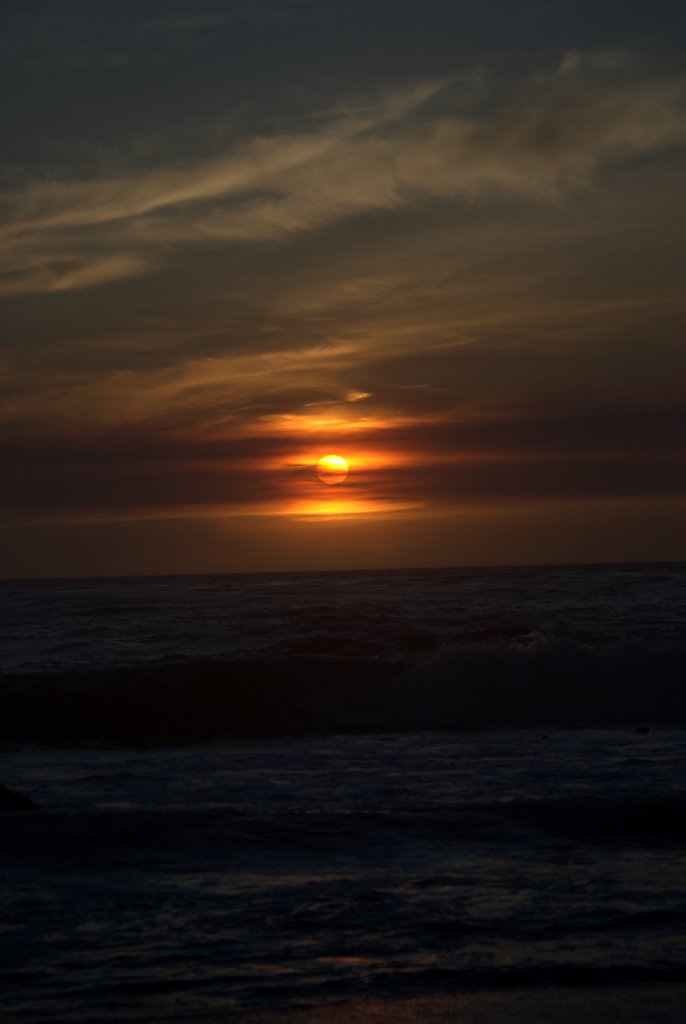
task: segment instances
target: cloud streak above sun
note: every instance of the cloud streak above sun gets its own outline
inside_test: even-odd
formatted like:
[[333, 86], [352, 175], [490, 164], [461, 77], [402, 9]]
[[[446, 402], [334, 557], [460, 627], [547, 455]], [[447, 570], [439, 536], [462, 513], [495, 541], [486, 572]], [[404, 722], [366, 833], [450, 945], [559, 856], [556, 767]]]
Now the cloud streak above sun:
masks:
[[346, 218], [386, 211], [411, 210], [433, 201], [479, 201], [499, 193], [529, 201], [558, 202], [568, 190], [589, 184], [601, 165], [671, 145], [680, 140], [682, 83], [673, 77], [646, 75], [638, 80], [627, 73], [628, 60], [619, 56], [567, 54], [554, 72], [507, 83], [479, 75], [419, 84], [364, 103], [350, 101], [290, 130], [241, 141], [221, 153], [169, 165], [69, 181], [37, 180], [2, 196], [6, 222], [0, 233], [0, 294], [76, 290], [152, 271], [167, 261], [169, 246], [271, 242], [322, 229]]

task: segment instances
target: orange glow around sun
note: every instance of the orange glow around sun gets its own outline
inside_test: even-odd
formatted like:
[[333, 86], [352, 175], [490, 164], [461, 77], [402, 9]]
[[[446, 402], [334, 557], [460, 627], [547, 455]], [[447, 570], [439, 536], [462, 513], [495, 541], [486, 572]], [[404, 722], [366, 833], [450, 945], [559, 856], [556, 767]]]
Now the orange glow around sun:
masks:
[[[375, 518], [423, 509], [424, 502], [406, 494], [397, 470], [410, 470], [418, 461], [415, 452], [393, 449], [382, 444], [383, 438], [355, 440], [349, 437], [324, 436], [312, 442], [299, 435], [293, 438], [290, 452], [277, 454], [250, 462], [250, 468], [273, 473], [276, 483], [274, 495], [258, 505], [252, 506], [252, 510], [263, 515], [285, 516], [304, 521], [315, 521], [326, 519]], [[278, 430], [273, 436], [280, 440], [283, 435]], [[245, 459], [241, 465], [245, 467], [249, 464]], [[392, 486], [396, 476], [398, 487]]]
[[[281, 495], [281, 500], [271, 506], [271, 513], [309, 520], [378, 516], [422, 506], [416, 502], [409, 502], [401, 497], [396, 499], [389, 495], [387, 486], [381, 493], [379, 486], [379, 478], [410, 458], [403, 453], [391, 453], [384, 449], [356, 447], [342, 455], [330, 453], [323, 456], [310, 446], [294, 451], [287, 459], [275, 458], [271, 466], [275, 471], [286, 471], [288, 483]], [[334, 486], [345, 483], [345, 488]]]

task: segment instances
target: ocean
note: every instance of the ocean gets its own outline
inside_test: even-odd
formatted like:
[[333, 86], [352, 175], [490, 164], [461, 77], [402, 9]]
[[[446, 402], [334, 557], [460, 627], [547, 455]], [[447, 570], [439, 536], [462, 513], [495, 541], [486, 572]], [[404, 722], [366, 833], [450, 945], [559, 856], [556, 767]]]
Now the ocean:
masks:
[[[684, 565], [640, 564], [0, 582], [0, 783], [31, 801], [34, 808], [1, 810], [0, 1003], [8, 1020], [37, 1022], [262, 1020], [266, 1013], [297, 1020], [363, 1019], [362, 1007], [406, 1006], [414, 1000], [499, 993], [501, 1013], [478, 1020], [515, 1020], [502, 1009], [532, 993], [622, 991], [625, 1009], [649, 990], [685, 992], [686, 875]], [[472, 1021], [467, 1013], [426, 1013], [423, 1019]]]

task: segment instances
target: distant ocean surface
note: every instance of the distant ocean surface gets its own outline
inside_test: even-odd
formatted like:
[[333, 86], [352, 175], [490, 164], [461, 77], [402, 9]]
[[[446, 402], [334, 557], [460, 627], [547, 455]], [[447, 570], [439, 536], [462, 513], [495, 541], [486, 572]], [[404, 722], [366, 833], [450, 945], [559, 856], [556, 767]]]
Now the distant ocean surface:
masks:
[[449, 992], [676, 983], [685, 981], [686, 725], [685, 565], [664, 564], [314, 573], [0, 583], [0, 782], [33, 801], [37, 809], [1, 811], [0, 1005], [10, 1021], [213, 1021], [228, 1013], [291, 1009]]
[[686, 715], [685, 566], [647, 565], [273, 574], [2, 583], [0, 589], [0, 739], [41, 740], [191, 741], [230, 735], [271, 735], [350, 731], [614, 724], [644, 717], [671, 722]]

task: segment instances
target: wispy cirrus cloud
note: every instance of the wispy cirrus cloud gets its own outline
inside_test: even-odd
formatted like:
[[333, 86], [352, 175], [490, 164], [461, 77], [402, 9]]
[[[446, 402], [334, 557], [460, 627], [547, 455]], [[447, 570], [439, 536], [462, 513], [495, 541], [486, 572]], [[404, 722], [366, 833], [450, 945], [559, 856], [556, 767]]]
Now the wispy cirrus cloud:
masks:
[[0, 233], [0, 294], [81, 289], [126, 276], [136, 276], [171, 259], [170, 250], [179, 245], [237, 244], [284, 240], [360, 214], [414, 208], [435, 200], [469, 200], [497, 193], [518, 199], [555, 202], [569, 189], [588, 183], [602, 163], [656, 150], [681, 139], [681, 83], [673, 78], [627, 75], [620, 56], [594, 58], [568, 53], [554, 72], [513, 83], [500, 83], [430, 82], [387, 94], [376, 101], [323, 113], [309, 129], [240, 141], [223, 153], [176, 165], [81, 180], [32, 182], [4, 196], [5, 226]]
[[4, 233], [9, 236], [40, 230], [94, 226], [115, 221], [134, 219], [162, 209], [207, 201], [248, 192], [280, 182], [291, 172], [303, 166], [317, 166], [328, 152], [363, 134], [376, 132], [409, 116], [441, 88], [441, 83], [425, 83], [401, 93], [393, 93], [374, 104], [333, 113], [318, 129], [309, 133], [283, 134], [253, 139], [226, 153], [207, 159], [200, 159], [180, 167], [159, 167], [148, 171], [97, 180], [66, 182], [38, 182], [7, 198], [13, 211]]
[[58, 254], [46, 254], [42, 259], [37, 253], [25, 261], [20, 260], [0, 274], [0, 296], [40, 292], [57, 292], [83, 289], [104, 283], [139, 275], [151, 270], [151, 262], [140, 255], [130, 255], [123, 253], [112, 255], [94, 255], [84, 259], [84, 254], [72, 255], [66, 252]]
[[29, 368], [25, 376], [7, 367], [8, 379], [13, 386], [0, 411], [0, 422], [13, 424], [18, 432], [21, 422], [29, 432], [48, 423], [59, 424], [64, 432], [88, 428], [100, 431], [139, 423], [155, 429], [167, 428], [179, 434], [217, 432], [224, 428], [299, 409], [310, 403], [333, 399], [344, 404], [359, 401], [358, 393], [340, 384], [341, 375], [359, 363], [360, 353], [356, 345], [313, 345], [277, 352], [194, 357], [174, 365], [144, 369], [92, 372], [88, 374], [49, 371], [41, 378]]

